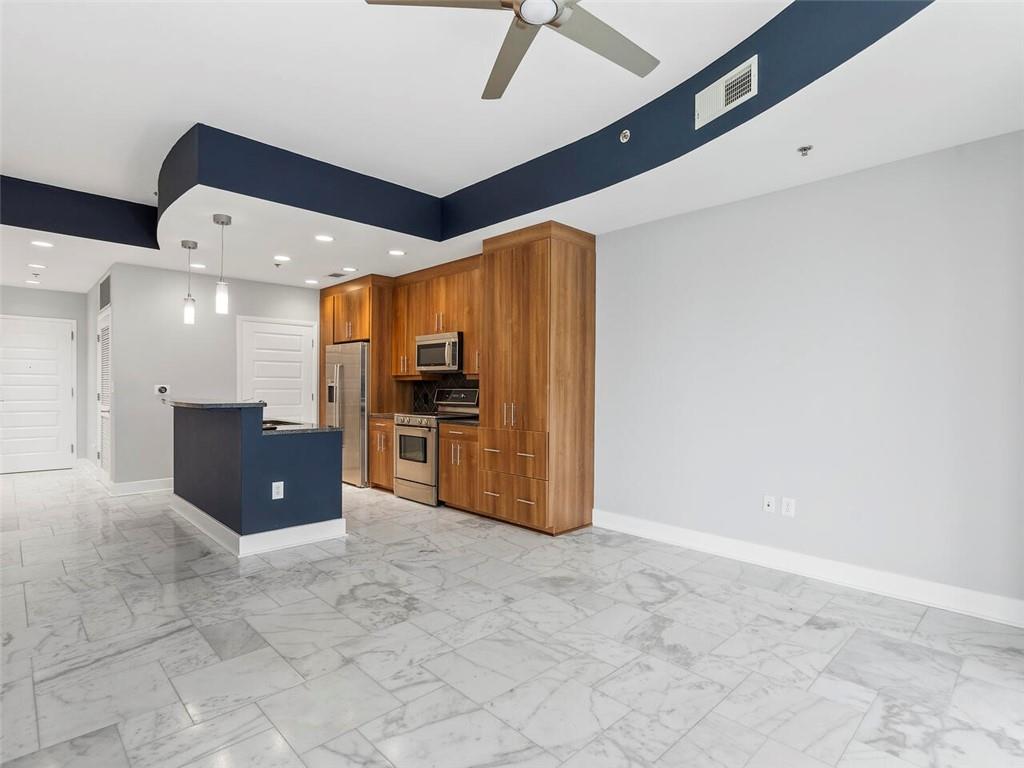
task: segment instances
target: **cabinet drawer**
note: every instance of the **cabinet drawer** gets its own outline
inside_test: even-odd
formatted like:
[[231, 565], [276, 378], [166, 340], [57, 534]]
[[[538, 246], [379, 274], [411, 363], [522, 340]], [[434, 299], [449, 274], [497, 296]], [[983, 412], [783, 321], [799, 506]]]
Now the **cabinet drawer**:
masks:
[[482, 471], [479, 474], [479, 491], [477, 508], [485, 514], [509, 520], [514, 519], [513, 512], [513, 503], [516, 489], [514, 476], [496, 472]]
[[512, 520], [520, 524], [538, 528], [547, 528], [547, 481], [523, 477], [516, 477], [513, 484], [514, 496], [512, 500]]
[[374, 430], [393, 431], [394, 425], [394, 419], [372, 418], [369, 421], [369, 429]]
[[478, 442], [478, 428], [474, 426], [464, 426], [457, 424], [451, 424], [442, 422], [440, 426], [440, 438], [460, 441], [465, 442]]
[[479, 433], [479, 440], [481, 449], [480, 456], [481, 467], [483, 470], [511, 474], [513, 469], [513, 457], [517, 446], [515, 433], [507, 430], [481, 429]]
[[536, 432], [521, 431], [512, 433], [516, 435], [515, 451], [512, 455], [512, 473], [520, 476], [544, 480], [547, 479], [547, 440], [548, 436], [546, 432]]

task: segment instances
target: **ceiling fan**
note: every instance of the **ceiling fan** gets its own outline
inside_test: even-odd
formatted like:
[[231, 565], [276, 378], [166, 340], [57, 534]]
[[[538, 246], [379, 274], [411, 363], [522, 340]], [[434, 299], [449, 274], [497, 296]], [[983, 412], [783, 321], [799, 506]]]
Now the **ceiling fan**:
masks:
[[658, 66], [659, 60], [579, 5], [580, 0], [365, 0], [372, 5], [390, 5], [461, 8], [511, 11], [515, 14], [492, 69], [482, 95], [482, 99], [500, 99], [541, 27], [546, 26], [641, 77], [646, 76]]

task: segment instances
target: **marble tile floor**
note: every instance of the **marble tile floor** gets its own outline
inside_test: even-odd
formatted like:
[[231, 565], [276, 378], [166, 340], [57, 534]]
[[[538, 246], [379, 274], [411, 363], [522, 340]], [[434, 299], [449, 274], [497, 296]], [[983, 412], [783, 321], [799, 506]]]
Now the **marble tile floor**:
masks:
[[554, 539], [458, 511], [423, 507], [376, 491], [344, 489], [348, 538], [236, 560], [167, 509], [166, 492], [113, 498], [83, 470], [0, 477], [0, 548], [2, 552], [2, 753], [5, 766], [127, 768], [347, 768], [499, 768], [1005, 768], [1024, 766], [1024, 631], [594, 528]]

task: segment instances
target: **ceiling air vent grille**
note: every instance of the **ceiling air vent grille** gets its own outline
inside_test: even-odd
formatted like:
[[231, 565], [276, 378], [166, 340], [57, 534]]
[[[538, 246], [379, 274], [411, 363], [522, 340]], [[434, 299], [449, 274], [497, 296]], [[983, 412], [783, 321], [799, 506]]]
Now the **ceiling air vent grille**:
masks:
[[336, 273], [330, 273], [329, 272], [328, 277], [337, 279], [340, 278], [348, 277], [349, 275], [338, 272], [334, 272]]
[[695, 129], [698, 129], [757, 94], [758, 90], [758, 56], [750, 59], [696, 95], [695, 100]]

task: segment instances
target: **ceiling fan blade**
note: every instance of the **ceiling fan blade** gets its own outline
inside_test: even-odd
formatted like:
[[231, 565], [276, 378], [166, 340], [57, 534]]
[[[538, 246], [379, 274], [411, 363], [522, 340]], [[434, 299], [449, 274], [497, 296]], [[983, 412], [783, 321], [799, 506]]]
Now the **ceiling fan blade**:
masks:
[[610, 26], [574, 3], [566, 8], [568, 12], [549, 25], [559, 33], [641, 77], [645, 76], [658, 66], [659, 60]]
[[515, 16], [509, 28], [495, 62], [482, 95], [482, 99], [499, 99], [503, 94], [538, 32], [541, 27], [528, 24]]
[[498, 10], [512, 9], [511, 2], [504, 3], [500, 0], [366, 0], [367, 4], [376, 5], [407, 6], [463, 8]]

